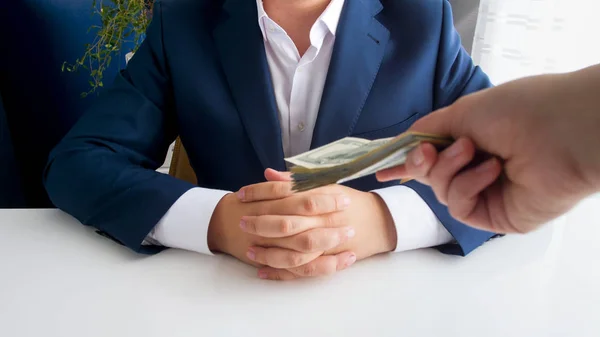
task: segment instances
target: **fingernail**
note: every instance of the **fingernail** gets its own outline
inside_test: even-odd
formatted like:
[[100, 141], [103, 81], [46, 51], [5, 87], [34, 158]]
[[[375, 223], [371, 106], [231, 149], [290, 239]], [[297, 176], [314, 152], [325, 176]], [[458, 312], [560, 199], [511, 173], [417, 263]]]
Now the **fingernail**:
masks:
[[412, 156], [412, 161], [415, 166], [419, 166], [423, 164], [424, 160], [424, 155], [422, 150], [420, 146], [413, 151]]
[[480, 165], [475, 169], [476, 173], [483, 173], [488, 171], [495, 167], [495, 159], [491, 159]]
[[241, 229], [246, 230], [247, 226], [246, 225], [246, 221], [243, 219], [241, 219], [240, 224]]
[[249, 259], [254, 261], [256, 257], [256, 253], [251, 249], [249, 249], [246, 254]]
[[355, 263], [356, 261], [356, 256], [357, 255], [353, 254], [347, 259], [346, 264], [346, 266], [349, 266]]
[[348, 229], [346, 234], [348, 238], [351, 238], [355, 236], [355, 230], [353, 228], [349, 228], [351, 229]]
[[262, 271], [262, 270], [258, 272], [258, 277], [262, 279], [267, 279], [268, 275], [269, 274], [265, 271]]
[[245, 196], [245, 191], [242, 189], [243, 190], [239, 190], [237, 193], [237, 195], [238, 199], [243, 200], [244, 200]]
[[444, 151], [444, 155], [449, 158], [453, 158], [457, 156], [463, 152], [463, 146], [461, 142], [456, 142], [446, 150]]

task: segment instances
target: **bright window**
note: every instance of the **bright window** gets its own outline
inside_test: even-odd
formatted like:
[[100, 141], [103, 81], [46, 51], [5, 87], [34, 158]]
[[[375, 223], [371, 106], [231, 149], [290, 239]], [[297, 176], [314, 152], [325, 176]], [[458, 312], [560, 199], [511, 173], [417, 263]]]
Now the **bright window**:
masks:
[[473, 48], [473, 59], [490, 77], [496, 85], [516, 78], [543, 73], [552, 73], [565, 72], [580, 69], [600, 62], [600, 21], [597, 16], [600, 11], [600, 0], [481, 0], [480, 10]]

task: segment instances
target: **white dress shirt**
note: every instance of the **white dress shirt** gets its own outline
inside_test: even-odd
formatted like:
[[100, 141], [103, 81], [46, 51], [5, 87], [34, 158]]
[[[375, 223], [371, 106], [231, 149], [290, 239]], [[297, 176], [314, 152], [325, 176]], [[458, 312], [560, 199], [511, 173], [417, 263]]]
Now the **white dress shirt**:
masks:
[[[284, 153], [286, 157], [302, 153], [309, 150], [332, 53], [338, 24], [345, 0], [332, 0], [310, 30], [310, 46], [304, 55], [300, 55], [294, 43], [284, 30], [268, 16], [263, 7], [262, 0], [257, 0], [258, 22], [263, 35], [266, 54], [274, 89], [274, 93], [279, 113]], [[209, 223], [214, 209], [222, 197], [231, 192], [197, 187], [188, 191], [177, 200], [149, 235], [148, 241], [169, 247], [189, 250], [212, 255], [208, 247], [207, 236]], [[452, 237], [428, 206], [414, 190], [404, 186], [394, 186], [373, 191], [383, 199], [391, 213], [397, 232], [397, 246], [395, 251], [403, 251], [440, 245], [452, 241]]]

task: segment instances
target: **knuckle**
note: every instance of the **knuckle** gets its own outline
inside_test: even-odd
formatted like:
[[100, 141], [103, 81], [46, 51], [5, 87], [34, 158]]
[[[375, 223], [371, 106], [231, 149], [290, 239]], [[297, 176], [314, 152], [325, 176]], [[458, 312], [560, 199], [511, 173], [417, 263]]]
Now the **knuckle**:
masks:
[[312, 214], [316, 213], [318, 209], [318, 203], [315, 197], [313, 196], [309, 196], [304, 199], [303, 204], [303, 208], [307, 213]]
[[307, 234], [302, 237], [301, 248], [302, 249], [308, 252], [312, 252], [315, 248], [317, 245], [317, 240], [314, 234], [310, 233]]
[[269, 192], [271, 196], [277, 196], [281, 195], [282, 187], [281, 189], [281, 184], [275, 182], [269, 185]]
[[294, 222], [290, 219], [282, 219], [284, 220], [281, 220], [279, 227], [280, 226], [279, 230], [281, 234], [290, 234], [294, 232], [294, 226], [295, 228]]
[[422, 164], [417, 166], [418, 165], [414, 164], [414, 160], [408, 160], [406, 165], [405, 166], [407, 173], [412, 177], [417, 178], [426, 177], [429, 173], [432, 166], [432, 163], [426, 160]]
[[258, 232], [257, 219], [247, 219], [246, 222], [246, 227], [248, 232], [252, 233], [256, 233]]
[[244, 199], [249, 201], [254, 200], [255, 192], [254, 187], [252, 186], [248, 186], [244, 188]]

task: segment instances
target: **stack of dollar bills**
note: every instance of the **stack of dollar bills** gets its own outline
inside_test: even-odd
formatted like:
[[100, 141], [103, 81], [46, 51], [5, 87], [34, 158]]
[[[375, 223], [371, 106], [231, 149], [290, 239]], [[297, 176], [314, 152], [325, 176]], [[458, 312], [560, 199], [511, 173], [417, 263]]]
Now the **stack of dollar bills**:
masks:
[[397, 137], [373, 140], [349, 137], [342, 139], [296, 156], [285, 159], [291, 166], [293, 189], [298, 192], [310, 190], [319, 187], [332, 184], [339, 184], [365, 176], [373, 174], [381, 170], [403, 164], [409, 152], [421, 143], [425, 142], [430, 143], [440, 149], [445, 148], [454, 141], [450, 138], [434, 135], [411, 132], [406, 132]]

